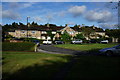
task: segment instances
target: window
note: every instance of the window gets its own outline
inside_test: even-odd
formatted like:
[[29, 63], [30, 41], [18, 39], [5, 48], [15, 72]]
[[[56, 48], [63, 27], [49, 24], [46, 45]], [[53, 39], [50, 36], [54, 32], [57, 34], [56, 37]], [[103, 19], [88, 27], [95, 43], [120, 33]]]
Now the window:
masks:
[[53, 30], [52, 34], [56, 34], [55, 30], [54, 32]]
[[71, 32], [67, 32], [70, 34], [74, 34], [74, 31], [69, 31]]
[[42, 36], [42, 39], [46, 39], [46, 37], [44, 36]]
[[46, 31], [42, 31], [42, 34], [47, 34], [47, 32]]
[[25, 30], [21, 30], [21, 33], [25, 33]]
[[30, 32], [34, 34], [36, 32], [34, 31]]

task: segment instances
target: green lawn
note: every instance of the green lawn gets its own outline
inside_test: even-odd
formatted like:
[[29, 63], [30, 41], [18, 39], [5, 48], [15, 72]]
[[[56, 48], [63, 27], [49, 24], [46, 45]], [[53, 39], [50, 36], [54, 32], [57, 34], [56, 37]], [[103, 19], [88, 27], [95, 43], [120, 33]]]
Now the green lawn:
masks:
[[120, 57], [114, 57], [98, 56], [81, 56], [77, 58], [76, 57], [77, 61], [73, 66], [67, 75], [66, 79], [64, 80], [120, 80], [120, 76], [119, 78], [120, 72]]
[[[69, 55], [59, 54], [51, 54], [43, 53], [25, 52], [3, 52], [3, 80], [52, 80], [55, 76], [61, 69], [65, 64], [66, 63], [70, 61], [73, 56]], [[113, 80], [118, 80], [115, 78], [119, 78], [120, 70], [120, 57], [116, 57], [98, 56], [78, 56], [80, 57], [75, 57], [76, 61], [77, 60], [73, 65], [71, 69], [70, 68], [69, 73], [64, 76], [66, 76], [65, 80], [91, 80], [89, 79], [96, 80], [104, 80], [104, 79], [108, 80], [112, 79]]]
[[105, 48], [112, 47], [116, 45], [119, 45], [117, 44], [63, 44], [59, 45], [54, 45], [55, 47], [59, 47], [69, 49], [78, 50], [83, 51], [87, 51], [92, 50]]
[[52, 79], [62, 65], [63, 65], [69, 61], [70, 61], [70, 57], [71, 57], [70, 55], [56, 54], [39, 53], [29, 52], [3, 52], [3, 80], [46, 80], [46, 79], [48, 80]]

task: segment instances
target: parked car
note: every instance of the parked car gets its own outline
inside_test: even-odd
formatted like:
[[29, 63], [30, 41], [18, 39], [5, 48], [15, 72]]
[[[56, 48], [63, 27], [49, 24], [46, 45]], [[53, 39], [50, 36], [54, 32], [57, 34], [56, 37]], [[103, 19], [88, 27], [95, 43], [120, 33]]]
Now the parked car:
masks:
[[82, 44], [83, 41], [78, 39], [74, 40], [70, 43], [75, 44]]
[[52, 44], [52, 41], [50, 40], [47, 40], [43, 41], [43, 44]]
[[106, 40], [104, 40], [99, 43], [108, 43], [110, 41]]
[[118, 45], [110, 48], [106, 48], [99, 50], [100, 54], [104, 54], [108, 56], [116, 55], [120, 55], [120, 45]]
[[97, 40], [94, 40], [92, 39], [88, 42], [91, 43], [97, 43]]
[[31, 42], [38, 44], [36, 43], [40, 43], [40, 41], [38, 40], [34, 40]]
[[60, 40], [56, 40], [55, 39], [54, 44], [64, 44], [64, 42]]

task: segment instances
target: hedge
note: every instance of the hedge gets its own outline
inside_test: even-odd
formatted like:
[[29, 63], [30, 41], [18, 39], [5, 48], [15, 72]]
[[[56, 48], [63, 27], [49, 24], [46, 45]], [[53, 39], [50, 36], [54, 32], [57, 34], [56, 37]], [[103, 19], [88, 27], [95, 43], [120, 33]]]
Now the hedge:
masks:
[[35, 45], [35, 43], [27, 42], [16, 42], [18, 43], [10, 42], [3, 42], [2, 45], [2, 50], [5, 51], [34, 51]]

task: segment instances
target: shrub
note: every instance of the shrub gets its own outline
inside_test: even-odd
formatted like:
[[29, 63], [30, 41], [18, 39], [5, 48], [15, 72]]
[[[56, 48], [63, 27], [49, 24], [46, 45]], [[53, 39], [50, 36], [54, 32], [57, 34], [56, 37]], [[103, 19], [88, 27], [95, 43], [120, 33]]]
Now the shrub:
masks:
[[12, 42], [3, 42], [2, 45], [2, 50], [5, 51], [34, 51], [35, 45], [34, 43], [28, 42], [21, 42], [23, 43], [19, 42], [16, 43]]

